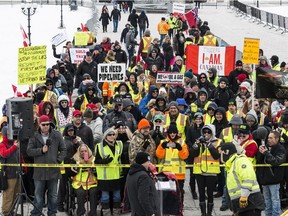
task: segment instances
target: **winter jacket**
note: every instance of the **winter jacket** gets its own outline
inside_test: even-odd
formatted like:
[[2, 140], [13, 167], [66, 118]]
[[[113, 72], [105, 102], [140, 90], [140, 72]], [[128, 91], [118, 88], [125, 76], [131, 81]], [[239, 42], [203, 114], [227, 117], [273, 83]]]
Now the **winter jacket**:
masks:
[[83, 123], [78, 127], [77, 128], [74, 124], [76, 136], [79, 136], [86, 145], [90, 148], [93, 153], [94, 151], [95, 146], [94, 144], [94, 140], [93, 133], [90, 127], [89, 127]]
[[78, 65], [75, 83], [75, 88], [78, 88], [80, 84], [83, 79], [83, 75], [86, 73], [88, 73], [91, 77], [94, 82], [97, 83], [97, 66], [96, 62], [92, 61], [90, 63], [85, 60]]
[[[205, 88], [204, 89], [207, 91], [208, 95], [207, 95], [208, 97], [211, 93], [214, 88], [215, 90], [215, 86], [211, 83], [209, 82], [206, 74], [205, 73], [201, 73], [200, 75], [199, 73], [198, 79], [198, 83], [199, 89]], [[200, 77], [202, 76], [206, 76], [206, 80], [205, 82], [201, 82]]]
[[131, 167], [128, 174], [127, 179], [127, 192], [131, 206], [131, 216], [144, 216], [151, 215], [155, 214], [155, 216], [161, 216], [160, 209], [160, 200], [156, 189], [154, 180], [153, 180], [145, 169], [145, 167], [139, 164], [134, 163]]
[[119, 20], [120, 22], [121, 18], [121, 14], [120, 10], [116, 8], [117, 9], [113, 9], [111, 12], [111, 16], [110, 17], [114, 20]]
[[248, 73], [242, 69], [239, 72], [236, 68], [235, 70], [231, 71], [228, 77], [229, 85], [234, 94], [238, 94], [237, 93], [239, 87], [239, 83], [238, 85], [237, 79], [240, 74], [245, 74], [248, 79]]
[[99, 19], [100, 22], [102, 19], [102, 26], [107, 26], [109, 23], [109, 19], [111, 22], [111, 18], [110, 18], [108, 13], [107, 12], [105, 13], [101, 13], [101, 15]]
[[226, 116], [226, 111], [223, 107], [219, 107], [215, 110], [214, 114], [215, 112], [214, 117], [218, 111], [219, 112], [222, 114], [223, 118], [220, 122], [216, 120], [216, 116], [214, 121], [213, 124], [215, 126], [216, 132], [215, 136], [218, 138], [219, 138], [221, 133], [224, 128], [228, 127], [228, 122]]
[[132, 26], [134, 26], [135, 29], [137, 29], [137, 25], [139, 16], [140, 15], [136, 14], [136, 10], [134, 9], [133, 8], [132, 12], [128, 17], [128, 22], [130, 22]]
[[224, 107], [226, 111], [227, 109], [228, 111], [228, 107], [229, 101], [230, 99], [234, 98], [234, 95], [231, 89], [227, 87], [223, 89], [218, 86], [217, 88], [212, 90], [210, 94], [210, 99], [216, 103], [219, 107]]
[[145, 28], [146, 24], [148, 29], [149, 27], [149, 22], [148, 18], [145, 13], [146, 12], [142, 11], [138, 18], [139, 29], [140, 28]]
[[154, 90], [158, 90], [158, 89], [155, 85], [151, 85], [149, 89], [149, 91], [147, 95], [140, 101], [139, 108], [142, 113], [143, 117], [144, 115], [145, 117], [148, 112], [149, 111], [147, 106], [148, 102], [152, 99], [156, 99], [154, 98], [152, 98], [152, 93]]
[[204, 125], [202, 122], [202, 124], [198, 126], [194, 123], [194, 125], [188, 128], [187, 132], [186, 133], [186, 143], [188, 147], [189, 153], [189, 155], [187, 159], [187, 163], [189, 164], [193, 164], [194, 162], [194, 158], [190, 152], [192, 151], [192, 147], [195, 142], [201, 135], [201, 130]]
[[158, 55], [157, 54], [156, 58], [150, 57], [146, 58], [145, 61], [147, 64], [147, 69], [151, 70], [152, 66], [152, 65], [156, 65], [158, 70], [158, 71], [162, 71], [164, 68], [164, 63], [162, 58]]
[[[28, 156], [34, 157], [34, 164], [61, 164], [64, 159], [66, 155], [66, 147], [60, 132], [56, 131], [57, 130], [50, 129], [49, 135], [48, 139], [51, 139], [51, 144], [47, 152], [45, 153], [42, 152], [43, 147], [45, 144], [41, 135], [40, 130], [36, 132], [33, 137], [29, 139], [28, 147], [27, 148], [27, 152]], [[41, 167], [37, 168], [35, 166], [33, 174], [33, 180], [46, 180], [59, 179], [61, 178], [60, 169], [58, 168], [45, 168]]]
[[120, 48], [121, 49], [116, 49], [112, 50], [115, 52], [115, 59], [117, 63], [123, 63], [127, 64], [127, 55], [125, 51]]
[[103, 120], [99, 117], [95, 118], [97, 119], [90, 120], [92, 121], [89, 123], [85, 122], [86, 125], [91, 128], [93, 135], [94, 140], [94, 144], [96, 144], [102, 141], [103, 137], [102, 128], [103, 124]]
[[124, 28], [122, 31], [120, 39], [120, 42], [123, 43], [123, 42], [126, 43], [126, 34], [128, 33], [129, 29], [130, 28]]

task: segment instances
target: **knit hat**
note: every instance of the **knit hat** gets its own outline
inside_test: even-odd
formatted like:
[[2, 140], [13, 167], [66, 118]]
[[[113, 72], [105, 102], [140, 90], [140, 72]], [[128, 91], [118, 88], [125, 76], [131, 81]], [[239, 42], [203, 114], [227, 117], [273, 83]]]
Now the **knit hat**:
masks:
[[230, 99], [228, 103], [228, 107], [230, 105], [235, 105], [236, 107], [236, 100], [234, 99]]
[[153, 119], [154, 123], [156, 120], [160, 120], [163, 121], [164, 120], [162, 115], [160, 114], [156, 114]]
[[229, 155], [231, 155], [237, 153], [236, 147], [233, 143], [229, 142], [226, 143], [222, 145], [221, 146], [221, 150], [225, 152], [227, 151], [225, 150], [229, 150]]
[[184, 73], [184, 77], [188, 77], [188, 78], [192, 79], [193, 77], [192, 69], [190, 69]]
[[245, 81], [241, 83], [239, 87], [242, 88], [244, 88], [248, 90], [248, 92], [251, 92], [252, 91], [250, 83], [246, 81]]
[[274, 61], [277, 62], [279, 61], [279, 57], [276, 55], [271, 55], [273, 56], [269, 59]]
[[237, 60], [236, 62], [236, 66], [243, 66], [243, 64], [241, 60]]
[[219, 107], [218, 106], [215, 102], [211, 102], [208, 106], [207, 109], [212, 108], [214, 110], [215, 110]]
[[115, 125], [115, 129], [117, 129], [121, 126], [126, 126], [124, 121], [120, 120], [119, 120], [115, 123], [114, 127]]
[[224, 82], [227, 84], [229, 84], [228, 79], [225, 77], [221, 77], [219, 81], [219, 83]]
[[200, 112], [196, 112], [194, 115], [194, 119], [199, 118], [201, 118], [203, 121], [203, 114]]
[[243, 124], [243, 121], [240, 115], [238, 114], [234, 114], [229, 123], [229, 125], [239, 125]]
[[238, 132], [241, 133], [246, 134], [250, 134], [250, 126], [248, 124], [244, 123], [245, 124], [240, 125]]
[[73, 117], [77, 116], [78, 115], [82, 116], [82, 112], [79, 110], [75, 110], [73, 113]]
[[96, 105], [94, 104], [87, 104], [86, 107], [87, 109], [88, 107], [91, 108], [93, 111], [93, 109], [97, 109]]
[[70, 124], [67, 124], [65, 128], [67, 130], [65, 131], [75, 130], [74, 125], [69, 123]]
[[129, 99], [128, 98], [124, 98], [123, 101], [123, 109], [127, 108], [129, 106], [134, 106], [133, 102]]
[[151, 126], [149, 122], [146, 118], [143, 118], [143, 120], [142, 118], [138, 124], [138, 130], [139, 132], [142, 128], [146, 127], [149, 127], [150, 129]]
[[176, 61], [181, 60], [183, 63], [183, 60], [181, 56], [176, 56], [175, 61], [176, 63]]
[[175, 106], [179, 111], [178, 104], [176, 101], [171, 101], [168, 106], [169, 108], [169, 109], [173, 106]]
[[93, 118], [93, 112], [91, 108], [87, 107], [84, 112], [83, 115], [83, 117], [89, 118]]
[[44, 115], [40, 116], [39, 120], [39, 124], [43, 123], [44, 122], [50, 122], [50, 120], [48, 116], [47, 115]]
[[144, 152], [138, 152], [136, 156], [135, 162], [138, 164], [143, 164], [148, 161], [150, 161], [150, 155], [148, 153]]
[[178, 130], [177, 126], [175, 122], [171, 122], [167, 130], [167, 132], [168, 134], [173, 133], [174, 133], [178, 134]]
[[247, 78], [246, 74], [239, 74], [237, 78], [241, 83]]

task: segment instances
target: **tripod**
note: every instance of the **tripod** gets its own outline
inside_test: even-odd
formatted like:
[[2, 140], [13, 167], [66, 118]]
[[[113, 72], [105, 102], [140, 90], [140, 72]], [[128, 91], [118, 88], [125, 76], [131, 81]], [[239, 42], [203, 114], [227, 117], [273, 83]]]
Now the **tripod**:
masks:
[[[27, 202], [31, 204], [42, 216], [45, 216], [35, 205], [28, 196], [24, 186], [23, 179], [23, 172], [21, 160], [21, 150], [20, 152], [21, 144], [20, 147], [18, 150], [18, 160], [19, 165], [18, 178], [20, 182], [20, 193], [17, 194], [12, 206], [9, 213], [9, 216], [17, 216], [17, 214], [19, 206], [20, 206], [21, 212], [21, 216], [24, 215], [24, 211], [23, 202], [24, 198], [25, 198]], [[21, 142], [19, 139], [18, 142]]]

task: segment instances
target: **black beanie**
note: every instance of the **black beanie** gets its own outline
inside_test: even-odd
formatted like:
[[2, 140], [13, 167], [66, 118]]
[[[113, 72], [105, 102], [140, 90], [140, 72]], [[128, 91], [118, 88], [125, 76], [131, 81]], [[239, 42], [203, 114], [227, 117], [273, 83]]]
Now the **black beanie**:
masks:
[[142, 164], [148, 161], [150, 161], [150, 155], [148, 153], [144, 152], [141, 152], [137, 153], [135, 161], [137, 164]]
[[221, 146], [221, 150], [225, 152], [227, 150], [229, 150], [229, 155], [231, 155], [235, 153], [237, 153], [236, 147], [233, 143], [229, 142], [226, 143]]
[[168, 134], [173, 133], [174, 133], [178, 134], [178, 130], [177, 126], [175, 122], [171, 122], [168, 128], [167, 132]]

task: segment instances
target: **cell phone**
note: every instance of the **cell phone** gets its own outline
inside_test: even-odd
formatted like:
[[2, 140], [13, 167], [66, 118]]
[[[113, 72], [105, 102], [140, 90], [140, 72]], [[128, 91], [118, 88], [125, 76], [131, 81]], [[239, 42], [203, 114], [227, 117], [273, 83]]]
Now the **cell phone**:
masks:
[[89, 152], [85, 152], [84, 155], [84, 161], [88, 161], [89, 158], [88, 153]]
[[154, 125], [154, 130], [156, 131], [163, 132], [163, 126], [158, 125]]

